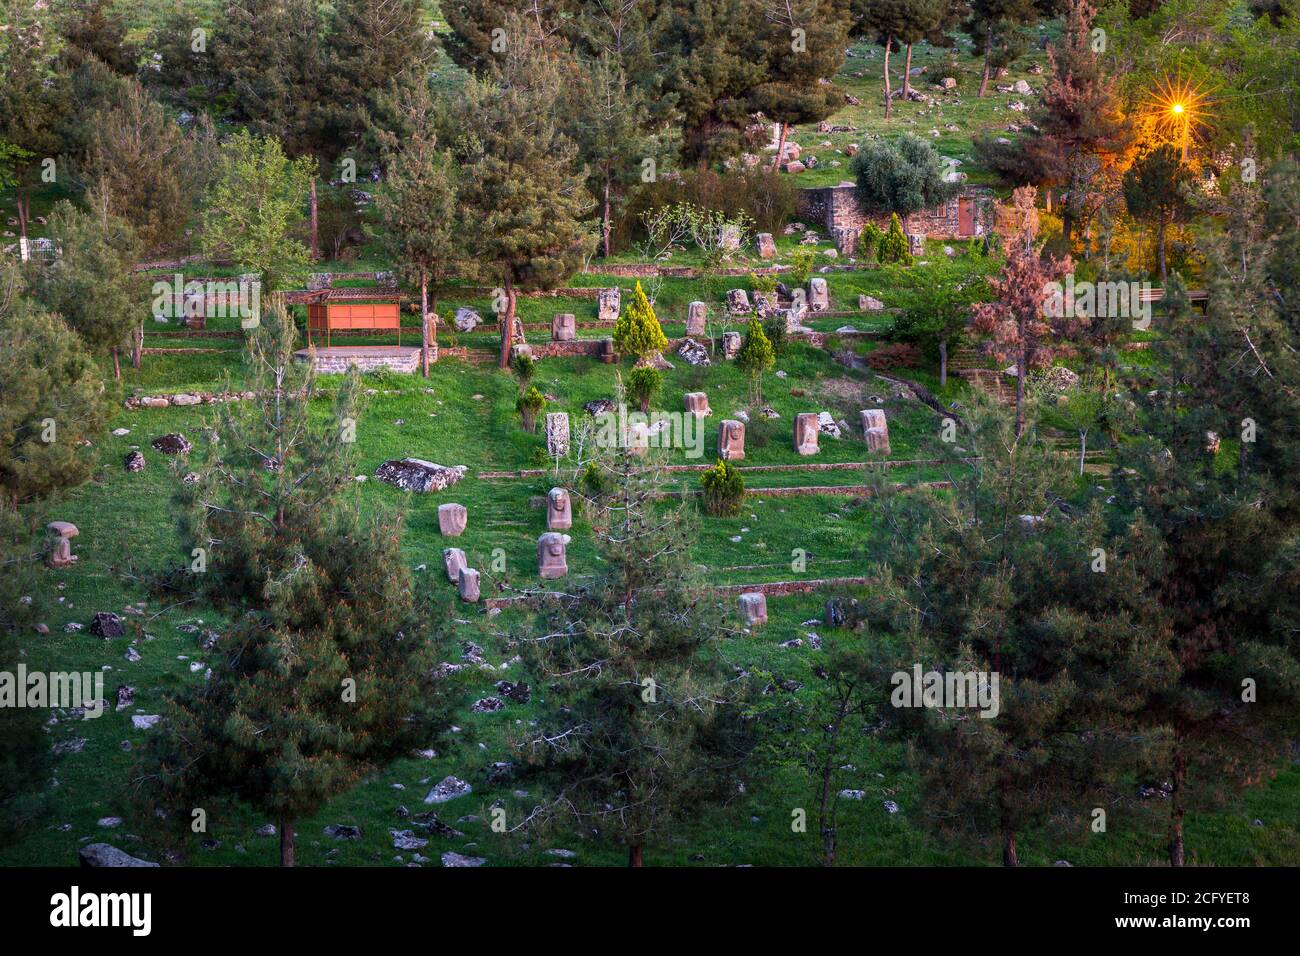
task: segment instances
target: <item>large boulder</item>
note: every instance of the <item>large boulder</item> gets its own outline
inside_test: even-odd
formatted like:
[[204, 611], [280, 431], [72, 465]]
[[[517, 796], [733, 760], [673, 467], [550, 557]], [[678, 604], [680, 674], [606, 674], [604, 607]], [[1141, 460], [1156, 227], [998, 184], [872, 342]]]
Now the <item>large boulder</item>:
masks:
[[466, 466], [447, 467], [434, 463], [415, 458], [406, 458], [398, 460], [387, 460], [376, 469], [375, 478], [408, 491], [418, 492], [441, 491], [459, 482], [467, 470]]
[[709, 366], [711, 362], [707, 349], [693, 338], [686, 338], [679, 347], [677, 353], [687, 364], [694, 366]]
[[482, 319], [478, 312], [472, 309], [463, 307], [456, 310], [453, 321], [457, 330], [463, 333], [472, 332], [478, 325], [482, 323]]
[[192, 444], [182, 435], [178, 433], [172, 433], [157, 438], [151, 444], [154, 449], [168, 455], [181, 455], [188, 454], [193, 448]]
[[90, 868], [158, 867], [159, 864], [150, 862], [136, 858], [117, 848], [105, 843], [94, 843], [81, 848], [78, 855], [81, 867]]

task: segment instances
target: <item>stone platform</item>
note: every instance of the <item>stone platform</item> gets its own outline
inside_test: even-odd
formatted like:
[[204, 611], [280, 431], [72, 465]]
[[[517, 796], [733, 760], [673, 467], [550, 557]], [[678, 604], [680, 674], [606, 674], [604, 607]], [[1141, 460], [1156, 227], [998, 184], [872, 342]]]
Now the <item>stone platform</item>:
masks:
[[[319, 373], [329, 374], [346, 372], [350, 366], [356, 366], [363, 372], [378, 368], [388, 368], [398, 372], [415, 373], [419, 370], [420, 348], [403, 346], [344, 346], [332, 347], [315, 349], [315, 370]], [[302, 362], [308, 361], [311, 353], [306, 349], [295, 351], [295, 358]], [[436, 352], [431, 349], [431, 361], [436, 360]]]

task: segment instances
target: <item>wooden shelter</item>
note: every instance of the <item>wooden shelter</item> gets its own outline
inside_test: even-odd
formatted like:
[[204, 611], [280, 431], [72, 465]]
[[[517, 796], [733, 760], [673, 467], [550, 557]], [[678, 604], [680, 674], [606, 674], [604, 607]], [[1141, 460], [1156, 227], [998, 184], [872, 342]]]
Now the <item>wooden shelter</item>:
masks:
[[398, 339], [395, 347], [400, 348], [400, 293], [361, 288], [328, 288], [303, 296], [298, 301], [306, 303], [308, 315], [307, 329], [308, 345], [312, 343], [312, 333], [325, 334], [325, 348], [330, 348], [331, 332], [362, 330], [379, 332], [395, 331]]

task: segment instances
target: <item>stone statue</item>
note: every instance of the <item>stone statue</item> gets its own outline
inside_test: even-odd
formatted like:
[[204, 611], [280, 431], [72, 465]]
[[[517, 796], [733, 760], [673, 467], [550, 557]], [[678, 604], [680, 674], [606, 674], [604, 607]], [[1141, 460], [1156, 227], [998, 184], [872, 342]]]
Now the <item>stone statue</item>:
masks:
[[711, 414], [707, 393], [703, 392], [693, 392], [685, 394], [684, 398], [686, 411], [698, 418], [706, 417]]
[[719, 428], [718, 449], [718, 457], [725, 461], [742, 460], [745, 456], [744, 442], [745, 432], [745, 425], [739, 420], [723, 420]]
[[568, 490], [556, 486], [549, 491], [547, 501], [547, 531], [569, 530], [572, 526], [572, 505]]
[[568, 535], [552, 532], [548, 532], [540, 536], [538, 542], [538, 556], [539, 576], [544, 579], [554, 579], [566, 576], [568, 572], [566, 556], [566, 547], [571, 539]]
[[869, 451], [873, 453], [890, 454], [890, 446], [888, 428], [884, 411], [880, 408], [860, 411], [864, 437]]
[[691, 337], [702, 337], [705, 333], [707, 309], [706, 303], [699, 301], [693, 301], [688, 306], [686, 325], [686, 336]]
[[51, 568], [62, 568], [70, 566], [79, 559], [71, 552], [71, 538], [79, 536], [79, 529], [69, 522], [55, 521], [46, 525], [50, 543], [45, 564]]
[[552, 339], [557, 342], [574, 340], [576, 336], [576, 320], [574, 314], [554, 314], [552, 325]]

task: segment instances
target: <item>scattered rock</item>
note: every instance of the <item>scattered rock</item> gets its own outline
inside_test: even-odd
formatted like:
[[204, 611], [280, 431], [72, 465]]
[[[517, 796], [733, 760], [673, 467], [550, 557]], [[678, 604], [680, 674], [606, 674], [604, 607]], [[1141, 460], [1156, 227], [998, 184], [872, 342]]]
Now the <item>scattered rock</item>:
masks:
[[438, 464], [415, 458], [406, 458], [398, 460], [387, 460], [376, 469], [375, 478], [408, 491], [418, 492], [441, 491], [459, 482], [468, 469], [464, 466], [446, 467]]
[[459, 854], [448, 850], [441, 855], [441, 861], [444, 867], [478, 867], [483, 865], [487, 862], [485, 858], [472, 857]]
[[427, 804], [435, 804], [447, 802], [468, 794], [472, 792], [472, 786], [454, 776], [449, 775], [432, 788], [423, 800]]
[[143, 470], [145, 466], [145, 459], [142, 453], [138, 450], [133, 450], [126, 455], [124, 459], [124, 467], [127, 472], [138, 472]]
[[192, 450], [193, 446], [184, 436], [178, 433], [171, 433], [158, 438], [151, 442], [151, 447], [164, 454], [176, 456], [187, 454]]
[[157, 867], [159, 864], [145, 861], [129, 855], [123, 851], [105, 843], [94, 843], [82, 848], [78, 853], [81, 866], [89, 868]]
[[89, 629], [92, 635], [106, 639], [118, 638], [124, 635], [123, 619], [113, 612], [97, 612], [91, 621]]

